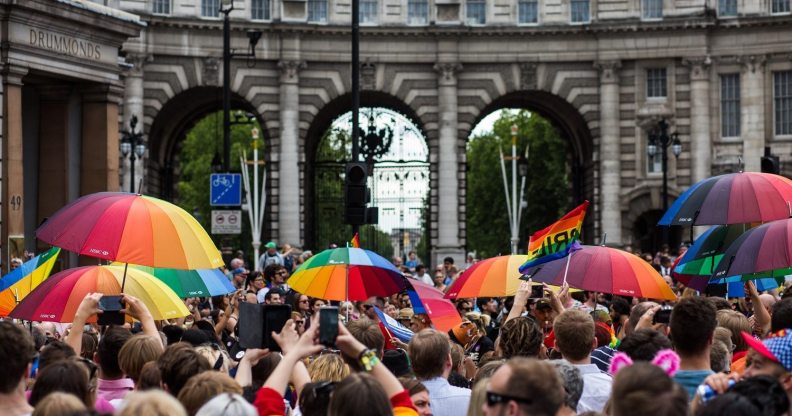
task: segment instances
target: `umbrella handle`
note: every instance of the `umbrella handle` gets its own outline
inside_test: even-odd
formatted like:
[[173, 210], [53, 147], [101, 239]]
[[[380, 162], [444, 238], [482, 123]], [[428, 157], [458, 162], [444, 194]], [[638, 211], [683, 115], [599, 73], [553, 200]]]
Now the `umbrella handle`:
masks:
[[128, 263], [125, 263], [124, 272], [122, 279], [121, 292], [122, 293], [124, 293], [125, 284], [126, 274], [127, 276]]

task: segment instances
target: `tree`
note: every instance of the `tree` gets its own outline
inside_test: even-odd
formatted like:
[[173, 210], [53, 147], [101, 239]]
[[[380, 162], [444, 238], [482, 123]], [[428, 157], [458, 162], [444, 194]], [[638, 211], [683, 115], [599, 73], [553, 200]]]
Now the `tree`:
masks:
[[[494, 124], [492, 132], [470, 138], [467, 150], [467, 200], [466, 213], [468, 250], [477, 252], [480, 259], [510, 253], [510, 230], [500, 162], [499, 148], [510, 155], [511, 149], [511, 126], [515, 123], [518, 127], [518, 152], [524, 152], [526, 144], [530, 143], [525, 199], [528, 205], [521, 215], [519, 251], [524, 253], [528, 235], [554, 222], [570, 208], [570, 194], [566, 160], [567, 151], [566, 144], [555, 129], [548, 121], [533, 113], [523, 110], [513, 112], [505, 110]], [[511, 174], [510, 161], [506, 161], [508, 183], [511, 184]]]

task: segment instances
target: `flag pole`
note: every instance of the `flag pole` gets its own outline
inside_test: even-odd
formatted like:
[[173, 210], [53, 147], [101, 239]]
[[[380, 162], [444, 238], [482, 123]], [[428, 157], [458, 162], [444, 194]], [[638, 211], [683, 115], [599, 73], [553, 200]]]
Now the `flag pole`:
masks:
[[574, 252], [573, 250], [567, 257], [563, 279], [563, 284], [561, 285], [566, 285], [567, 283], [567, 277], [569, 269], [571, 256], [575, 253]]

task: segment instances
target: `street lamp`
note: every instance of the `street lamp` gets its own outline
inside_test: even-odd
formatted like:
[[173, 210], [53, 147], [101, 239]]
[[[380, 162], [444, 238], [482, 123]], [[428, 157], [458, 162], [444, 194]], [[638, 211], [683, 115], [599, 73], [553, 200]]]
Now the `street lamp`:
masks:
[[661, 119], [657, 126], [649, 133], [649, 142], [647, 146], [647, 154], [651, 159], [657, 154], [658, 148], [661, 152], [662, 170], [662, 184], [663, 212], [667, 211], [668, 207], [668, 186], [667, 181], [668, 159], [668, 153], [667, 151], [670, 145], [673, 154], [677, 159], [682, 151], [682, 145], [678, 137], [678, 132], [668, 134], [668, 124], [665, 119]]
[[[511, 157], [504, 156], [502, 150], [500, 152], [504, 187], [506, 198], [507, 208], [511, 232], [511, 254], [517, 254], [517, 248], [519, 241], [519, 228], [523, 207], [524, 192], [528, 170], [528, 153], [530, 147], [526, 146], [524, 155], [517, 157], [517, 139], [518, 127], [516, 124], [511, 126], [512, 146], [512, 153]], [[508, 181], [506, 173], [505, 160], [511, 160], [512, 164], [512, 188], [510, 197], [508, 186]], [[521, 179], [521, 184], [519, 200], [517, 194], [517, 182], [518, 172]]]
[[[243, 150], [240, 160], [242, 167], [242, 173], [243, 181], [246, 197], [246, 206], [251, 226], [252, 236], [252, 245], [254, 249], [255, 270], [260, 271], [258, 261], [261, 243], [261, 233], [263, 225], [265, 207], [266, 205], [266, 181], [267, 175], [265, 167], [261, 181], [261, 185], [259, 188], [259, 165], [264, 166], [264, 161], [259, 161], [259, 149], [262, 143], [259, 137], [260, 133], [258, 127], [253, 127], [250, 132], [251, 136], [251, 146], [253, 150], [253, 162], [247, 161], [247, 152]], [[246, 164], [253, 164], [253, 169], [252, 188], [250, 174]]]
[[133, 115], [130, 120], [130, 126], [129, 131], [121, 131], [122, 137], [120, 145], [120, 151], [123, 158], [127, 158], [129, 155], [130, 165], [130, 192], [135, 194], [135, 163], [137, 159], [142, 159], [146, 150], [146, 146], [143, 140], [143, 132], [135, 132], [136, 126], [138, 121], [137, 117]]
[[230, 12], [234, 10], [234, 0], [222, 0], [221, 5], [220, 12], [224, 14], [223, 27], [223, 92], [222, 96], [223, 112], [223, 168], [226, 172], [230, 172], [230, 132], [232, 124], [230, 118], [230, 62], [233, 57], [237, 56], [242, 57], [255, 58], [255, 48], [262, 35], [262, 31], [248, 31], [247, 35], [249, 40], [249, 49], [247, 53], [235, 53], [230, 47], [230, 21], [229, 16]]

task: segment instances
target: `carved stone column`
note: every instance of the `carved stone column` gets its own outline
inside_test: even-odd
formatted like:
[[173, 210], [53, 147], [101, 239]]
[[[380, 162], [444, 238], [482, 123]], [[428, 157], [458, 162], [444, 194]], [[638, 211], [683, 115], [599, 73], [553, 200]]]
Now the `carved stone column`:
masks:
[[685, 62], [690, 68], [691, 90], [691, 138], [690, 149], [692, 162], [691, 167], [692, 183], [705, 179], [711, 175], [712, 148], [710, 122], [710, 62], [708, 58], [699, 59], [689, 59]]
[[7, 244], [11, 235], [24, 235], [25, 227], [24, 220], [25, 204], [23, 166], [23, 158], [22, 79], [27, 73], [27, 68], [10, 67], [3, 68], [2, 79], [2, 96], [3, 104], [2, 135], [2, 186], [2, 222], [0, 226], [0, 257], [2, 261], [3, 271], [7, 273], [9, 261]]
[[439, 125], [438, 168], [438, 244], [436, 250], [436, 264], [441, 264], [444, 257], [448, 256], [455, 257], [456, 261], [461, 261], [464, 255], [459, 238], [459, 188], [458, 165], [459, 161], [458, 130], [457, 80], [456, 75], [462, 68], [461, 64], [454, 62], [439, 62], [434, 67], [438, 74], [438, 103]]
[[740, 93], [741, 101], [741, 137], [743, 141], [743, 158], [745, 171], [760, 171], [761, 165], [761, 157], [764, 151], [765, 141], [765, 104], [764, 79], [766, 56], [748, 56], [740, 58], [743, 65]]
[[600, 72], [600, 149], [599, 153], [600, 175], [600, 213], [601, 231], [607, 234], [607, 241], [617, 245], [622, 243], [622, 222], [620, 200], [621, 189], [620, 138], [620, 121], [618, 71], [621, 65], [619, 61], [601, 61], [594, 65]]
[[288, 243], [292, 245], [303, 246], [300, 237], [300, 188], [294, 184], [299, 183], [299, 154], [298, 150], [299, 128], [299, 71], [306, 66], [304, 61], [294, 60], [282, 60], [277, 64], [281, 70], [279, 103], [280, 111], [280, 142], [278, 156], [278, 199], [277, 210], [278, 232], [278, 244]]

